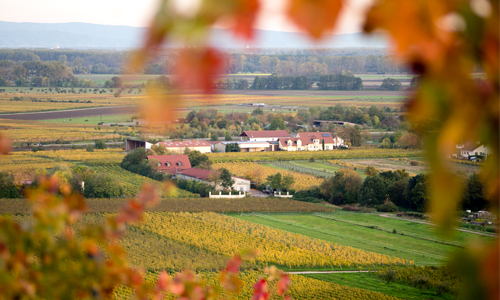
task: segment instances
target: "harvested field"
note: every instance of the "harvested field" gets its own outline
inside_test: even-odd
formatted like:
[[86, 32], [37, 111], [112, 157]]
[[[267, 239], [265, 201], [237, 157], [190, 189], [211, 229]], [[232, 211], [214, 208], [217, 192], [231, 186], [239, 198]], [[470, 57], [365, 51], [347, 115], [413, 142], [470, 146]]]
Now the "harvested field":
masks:
[[23, 120], [46, 120], [68, 118], [85, 117], [105, 115], [113, 115], [132, 114], [136, 114], [140, 112], [140, 108], [136, 106], [115, 106], [113, 107], [106, 107], [94, 108], [82, 109], [66, 110], [58, 111], [42, 112], [30, 113], [8, 114], [0, 114], [0, 118], [4, 119]]

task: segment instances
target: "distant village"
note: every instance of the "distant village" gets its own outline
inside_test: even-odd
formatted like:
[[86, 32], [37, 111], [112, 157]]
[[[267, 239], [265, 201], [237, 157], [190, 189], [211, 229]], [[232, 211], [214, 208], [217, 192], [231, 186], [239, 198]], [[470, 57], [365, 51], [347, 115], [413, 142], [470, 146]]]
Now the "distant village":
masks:
[[[191, 140], [193, 141], [160, 142], [153, 144], [146, 141], [126, 139], [126, 151], [129, 152], [139, 148], [143, 148], [148, 151], [153, 146], [159, 146], [163, 147], [170, 153], [179, 153], [172, 155], [149, 155], [148, 160], [154, 161], [159, 172], [170, 174], [173, 178], [180, 179], [200, 181], [206, 183], [211, 183], [213, 178], [220, 174], [214, 171], [198, 168], [193, 168], [187, 155], [183, 155], [186, 149], [190, 151], [198, 151], [201, 153], [209, 153], [214, 152], [218, 153], [231, 152], [253, 152], [276, 151], [331, 151], [339, 148], [343, 148], [347, 147], [342, 139], [327, 132], [313, 132], [289, 133], [285, 130], [270, 130], [268, 131], [244, 131], [239, 135], [240, 140], [234, 141], [205, 141]], [[251, 183], [248, 179], [232, 176], [234, 182], [231, 188], [235, 191], [243, 192], [238, 195], [211, 195], [211, 197], [241, 197], [250, 191]], [[281, 197], [291, 197], [291, 195], [284, 195]], [[216, 186], [215, 189], [220, 191], [220, 187]]]

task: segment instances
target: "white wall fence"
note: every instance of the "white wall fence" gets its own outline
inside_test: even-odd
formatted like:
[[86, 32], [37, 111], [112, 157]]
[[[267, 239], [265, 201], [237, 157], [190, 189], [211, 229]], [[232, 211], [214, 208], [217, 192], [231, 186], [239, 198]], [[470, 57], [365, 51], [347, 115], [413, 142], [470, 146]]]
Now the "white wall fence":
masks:
[[238, 195], [222, 195], [222, 194], [219, 190], [219, 194], [214, 194], [213, 196], [211, 192], [209, 192], [209, 198], [242, 198], [246, 197], [246, 192], [243, 192], [243, 195], [241, 191], [240, 190]]
[[278, 195], [275, 190], [274, 192], [274, 197], [290, 198], [294, 197], [292, 196], [294, 195], [290, 195], [288, 191], [286, 195], [283, 194], [282, 196], [281, 190]]

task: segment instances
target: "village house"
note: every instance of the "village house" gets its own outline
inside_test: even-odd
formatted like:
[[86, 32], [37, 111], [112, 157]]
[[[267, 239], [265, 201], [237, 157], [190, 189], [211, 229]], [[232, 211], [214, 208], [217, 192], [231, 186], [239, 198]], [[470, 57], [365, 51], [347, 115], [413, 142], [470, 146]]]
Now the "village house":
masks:
[[274, 149], [269, 142], [246, 141], [223, 141], [216, 143], [214, 146], [214, 152], [226, 152], [226, 147], [228, 144], [235, 143], [240, 147], [242, 153], [243, 152], [255, 152], [270, 151], [274, 151]]
[[156, 167], [159, 172], [175, 175], [177, 171], [185, 170], [186, 169], [190, 169], [191, 167], [190, 161], [187, 155], [151, 155], [146, 157], [150, 161], [154, 161]]
[[240, 140], [243, 141], [257, 141], [261, 142], [263, 141], [267, 142], [278, 141], [279, 138], [283, 138], [290, 137], [290, 134], [285, 130], [271, 130], [267, 131], [244, 131], [244, 132], [240, 134]]
[[211, 146], [208, 142], [204, 141], [199, 141], [194, 140], [194, 141], [171, 142], [160, 142], [155, 145], [160, 145], [164, 147], [168, 150], [173, 152], [184, 153], [185, 149], [187, 148], [190, 150], [194, 150], [198, 151], [202, 153], [210, 153], [211, 151]]
[[464, 144], [456, 145], [457, 152], [458, 153], [453, 156], [457, 157], [457, 156], [465, 158], [469, 158], [471, 156], [483, 156], [485, 159], [490, 153], [489, 147], [476, 143], [469, 142]]
[[279, 143], [278, 138], [289, 138], [290, 134], [285, 130], [269, 130], [267, 131], [245, 131], [239, 135], [241, 141], [263, 142], [267, 142], [271, 145], [268, 151], [279, 151]]
[[[279, 138], [279, 149], [283, 151], [312, 151], [333, 150], [340, 147], [344, 146], [344, 142], [341, 138], [337, 137], [333, 138], [331, 134], [327, 132], [304, 132], [298, 133], [295, 137], [285, 138]], [[322, 148], [324, 143], [324, 149]]]
[[[175, 175], [176, 178], [188, 180], [193, 180], [209, 184], [213, 184], [213, 178], [219, 175], [219, 173], [214, 171], [196, 168], [191, 168], [189, 169], [179, 170]], [[233, 190], [244, 192], [250, 192], [250, 187], [251, 181], [243, 178], [232, 176], [235, 181], [232, 187]], [[215, 190], [220, 190], [222, 186], [219, 185], [215, 186]]]

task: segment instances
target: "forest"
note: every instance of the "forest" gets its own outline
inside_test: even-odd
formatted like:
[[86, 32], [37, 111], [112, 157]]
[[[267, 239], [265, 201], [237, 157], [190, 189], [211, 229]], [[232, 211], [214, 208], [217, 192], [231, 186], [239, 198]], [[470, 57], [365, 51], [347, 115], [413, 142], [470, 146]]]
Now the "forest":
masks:
[[[381, 51], [376, 49], [363, 51], [336, 51], [331, 49], [289, 50], [264, 49], [252, 51], [245, 49], [238, 52], [225, 51], [220, 57], [225, 66], [221, 73], [277, 73], [284, 76], [306, 76], [315, 79], [322, 75], [340, 73], [344, 70], [359, 73], [373, 72], [378, 73], [403, 73], [409, 70], [397, 63], [389, 55], [381, 55]], [[127, 58], [131, 56], [131, 51], [79, 50], [58, 50], [44, 49], [38, 50], [4, 49], [0, 51], [0, 61], [4, 64], [8, 61], [17, 65], [21, 65], [26, 62], [51, 62], [58, 61], [72, 69], [74, 74], [118, 74], [127, 71]], [[142, 69], [143, 74], [172, 74], [176, 68], [175, 62], [179, 53], [179, 49], [165, 49], [155, 58], [150, 60]], [[4, 70], [0, 68], [0, 77], [3, 77]]]

